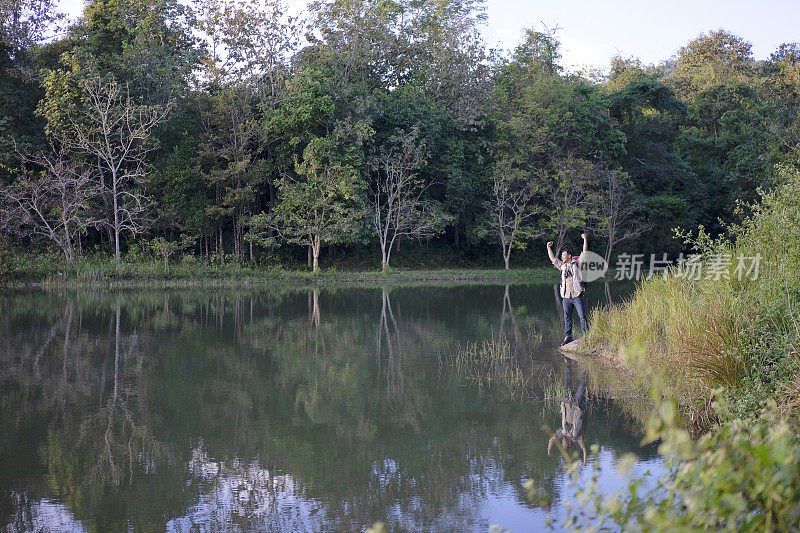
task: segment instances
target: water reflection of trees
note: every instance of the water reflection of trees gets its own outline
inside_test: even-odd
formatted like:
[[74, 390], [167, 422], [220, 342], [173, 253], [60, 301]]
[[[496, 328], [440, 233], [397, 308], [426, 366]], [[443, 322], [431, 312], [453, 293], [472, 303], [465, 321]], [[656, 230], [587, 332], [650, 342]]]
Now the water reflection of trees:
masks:
[[[331, 524], [340, 529], [358, 529], [381, 518], [400, 528], [471, 528], [480, 521], [480, 501], [507, 482], [517, 488], [520, 503], [525, 501], [521, 481], [531, 475], [551, 486], [557, 466], [531, 431], [544, 421], [536, 406], [502, 404], [491, 394], [436, 380], [436, 353], [469, 334], [486, 337], [498, 324], [482, 306], [454, 321], [453, 314], [466, 312], [451, 302], [435, 302], [403, 291], [357, 290], [324, 293], [314, 290], [302, 293], [282, 291], [109, 293], [0, 297], [0, 351], [3, 436], [34, 434], [26, 443], [7, 436], [0, 445], [0, 469], [11, 473], [10, 460], [42, 465], [42, 472], [25, 471], [0, 483], [5, 498], [17, 497], [3, 509], [54, 497], [67, 505], [76, 518], [101, 529], [146, 528], [191, 524], [258, 529], [293, 529], [300, 524]], [[500, 320], [501, 330], [510, 323], [515, 338], [535, 339], [536, 314], [513, 302], [506, 288]], [[9, 524], [17, 518], [0, 515], [0, 523]], [[29, 479], [22, 489], [14, 484], [22, 478]]]
[[[407, 398], [414, 395], [405, 395], [403, 385], [403, 369], [402, 364], [404, 352], [408, 349], [402, 343], [407, 340], [395, 318], [388, 288], [384, 287], [381, 292], [381, 310], [377, 333], [376, 359], [378, 366], [378, 371], [380, 375], [384, 345], [386, 353], [386, 391], [387, 397], [394, 401], [402, 400], [403, 396]], [[419, 410], [418, 405], [414, 410]]]
[[[44, 325], [57, 308], [51, 304], [33, 319], [33, 325], [25, 325], [25, 315], [5, 314], [2, 324], [2, 401], [10, 403], [1, 416], [5, 428], [13, 416], [19, 421], [10, 434], [24, 438], [29, 433], [45, 435], [36, 450], [23, 439], [0, 451], [3, 461], [22, 460], [30, 464], [44, 463], [46, 484], [34, 487], [64, 501], [74, 510], [87, 510], [103, 498], [105, 488], [133, 484], [135, 475], [152, 471], [155, 464], [169, 459], [169, 448], [155, 438], [149, 426], [139, 422], [148, 404], [146, 393], [151, 360], [145, 356], [146, 347], [137, 333], [123, 331], [121, 301], [111, 302], [112, 310], [105, 309], [103, 324], [91, 310], [68, 298], [62, 302], [63, 315], [48, 326]], [[95, 328], [91, 332], [84, 326], [94, 321]], [[5, 488], [2, 492], [8, 497], [14, 496]]]
[[542, 301], [523, 301], [518, 304], [512, 302], [510, 286], [506, 285], [498, 300], [500, 304], [499, 322], [490, 326], [490, 337], [475, 341], [458, 342], [450, 353], [444, 352], [439, 355], [440, 368], [448, 379], [460, 378], [479, 388], [490, 388], [501, 396], [519, 401], [539, 400], [545, 398], [552, 380], [557, 358], [553, 336], [559, 325], [558, 315], [542, 311]]

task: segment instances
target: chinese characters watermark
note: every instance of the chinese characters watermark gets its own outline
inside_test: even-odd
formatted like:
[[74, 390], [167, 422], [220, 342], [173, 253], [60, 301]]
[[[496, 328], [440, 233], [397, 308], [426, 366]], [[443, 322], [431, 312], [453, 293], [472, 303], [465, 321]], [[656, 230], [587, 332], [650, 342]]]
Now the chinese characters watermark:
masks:
[[753, 256], [719, 253], [704, 257], [699, 254], [691, 254], [687, 256], [681, 253], [675, 261], [669, 260], [666, 253], [660, 255], [656, 254], [650, 254], [649, 262], [645, 262], [645, 254], [629, 254], [625, 253], [618, 256], [616, 266], [614, 280], [639, 280], [644, 276], [646, 280], [659, 275], [665, 278], [671, 272], [675, 277], [690, 280], [698, 280], [703, 279], [717, 281], [735, 279], [740, 281], [746, 279], [754, 280], [758, 278], [761, 259], [761, 255], [757, 254]]

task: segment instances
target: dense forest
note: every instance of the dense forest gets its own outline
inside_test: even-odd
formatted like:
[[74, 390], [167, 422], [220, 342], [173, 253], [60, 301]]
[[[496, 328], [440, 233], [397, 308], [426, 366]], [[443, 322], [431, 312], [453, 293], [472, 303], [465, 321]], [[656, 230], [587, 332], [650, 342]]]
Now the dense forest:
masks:
[[779, 185], [782, 165], [797, 163], [800, 119], [800, 44], [784, 43], [766, 60], [755, 60], [749, 42], [724, 30], [701, 34], [659, 65], [646, 65], [634, 58], [614, 57], [607, 73], [565, 71], [560, 65], [558, 34], [528, 29], [512, 51], [489, 49], [480, 34], [485, 8], [480, 0], [322, 0], [311, 3], [303, 17], [293, 17], [279, 1], [88, 0], [82, 18], [68, 23], [56, 12], [53, 0], [0, 0], [0, 244], [6, 254], [45, 253], [71, 263], [80, 257], [114, 257], [117, 262], [152, 257], [167, 262], [188, 255], [213, 263], [312, 266], [343, 257], [389, 268], [396, 256], [414, 253], [446, 263], [505, 266], [545, 261], [536, 243], [551, 240], [568, 247], [582, 230], [591, 233], [593, 248], [610, 260], [620, 251], [678, 253], [684, 244], [673, 236], [674, 228], [705, 228], [712, 235], [722, 232], [763, 190]]

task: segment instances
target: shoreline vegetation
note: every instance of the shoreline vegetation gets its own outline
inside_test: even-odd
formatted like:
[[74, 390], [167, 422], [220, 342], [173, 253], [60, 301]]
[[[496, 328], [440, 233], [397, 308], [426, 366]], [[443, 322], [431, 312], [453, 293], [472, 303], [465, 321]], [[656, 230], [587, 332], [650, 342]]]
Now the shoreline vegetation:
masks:
[[[702, 231], [689, 243], [702, 255], [704, 267], [721, 254], [761, 255], [760, 272], [756, 279], [740, 279], [734, 275], [734, 265], [717, 277], [692, 279], [678, 276], [676, 271], [641, 282], [626, 301], [594, 311], [584, 352], [634, 370], [638, 380], [648, 381], [655, 406], [647, 422], [644, 442], [657, 442], [670, 472], [659, 481], [659, 490], [643, 491], [642, 478], [630, 477], [629, 485], [616, 501], [602, 501], [590, 488], [582, 489], [587, 508], [575, 516], [605, 516], [621, 530], [701, 529], [763, 531], [796, 530], [800, 520], [800, 322], [800, 171], [784, 167], [777, 186], [762, 196], [738, 225], [729, 225], [727, 235], [712, 240]], [[580, 520], [569, 527], [581, 528]]]
[[86, 259], [70, 265], [57, 259], [49, 261], [40, 256], [23, 257], [17, 256], [3, 262], [0, 255], [0, 288], [7, 289], [40, 288], [133, 288], [152, 286], [163, 288], [272, 285], [290, 283], [300, 285], [343, 285], [396, 283], [407, 284], [448, 283], [497, 283], [558, 282], [558, 275], [552, 268], [539, 267], [508, 269], [472, 268], [394, 268], [386, 270], [343, 269], [329, 268], [316, 271], [291, 269], [274, 266], [254, 266], [234, 264], [215, 265], [195, 260], [192, 256], [188, 256], [180, 263], [164, 268], [163, 263], [151, 260], [123, 262], [119, 265], [108, 259]]

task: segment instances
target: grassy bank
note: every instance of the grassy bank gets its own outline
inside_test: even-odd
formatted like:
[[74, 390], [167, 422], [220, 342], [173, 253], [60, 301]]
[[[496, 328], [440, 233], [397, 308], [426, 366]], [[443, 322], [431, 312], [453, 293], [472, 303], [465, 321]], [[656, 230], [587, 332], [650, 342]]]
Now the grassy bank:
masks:
[[[589, 513], [608, 517], [622, 530], [703, 529], [761, 531], [798, 530], [800, 522], [800, 366], [800, 171], [785, 168], [780, 172], [782, 182], [759, 203], [739, 226], [731, 228], [730, 241], [712, 241], [701, 235], [694, 244], [703, 256], [701, 273], [719, 263], [719, 254], [761, 256], [758, 277], [738, 279], [735, 259], [716, 276], [689, 279], [674, 271], [665, 279], [657, 278], [642, 282], [626, 302], [594, 312], [589, 348], [617, 359], [653, 384], [653, 398], [657, 406], [648, 421], [647, 440], [661, 440], [661, 451], [671, 470], [660, 482], [660, 492], [642, 493], [640, 480], [633, 479], [617, 502], [600, 502], [588, 491]], [[697, 440], [686, 426], [699, 423], [707, 431]]]
[[453, 269], [391, 269], [385, 272], [379, 271], [323, 269], [314, 274], [309, 270], [291, 270], [274, 266], [266, 267], [234, 264], [210, 264], [193, 256], [186, 256], [178, 263], [165, 268], [163, 262], [152, 260], [123, 261], [118, 266], [112, 258], [102, 256], [78, 258], [74, 264], [68, 264], [59, 256], [39, 254], [4, 254], [0, 257], [0, 286], [9, 288], [30, 286], [47, 287], [110, 287], [131, 288], [147, 286], [171, 287], [224, 286], [270, 284], [307, 285], [322, 284], [341, 284], [458, 282], [493, 283], [547, 281], [557, 281], [557, 273], [554, 269], [538, 268], [514, 269], [509, 270], [461, 268]]
[[[665, 279], [659, 277], [642, 282], [627, 302], [595, 312], [589, 345], [615, 353], [642, 372], [657, 374], [683, 405], [692, 408], [708, 404], [714, 390], [721, 389], [740, 414], [754, 411], [750, 399], [757, 403], [772, 398], [788, 409], [800, 391], [793, 386], [798, 368], [797, 350], [800, 331], [800, 177], [796, 171], [784, 171], [784, 184], [768, 194], [740, 226], [732, 229], [734, 243], [700, 238], [696, 244], [703, 257], [700, 279], [680, 276], [675, 270]], [[760, 255], [758, 275], [739, 275], [736, 271], [740, 255], [746, 258]], [[706, 276], [720, 255], [732, 258], [726, 269], [718, 275]]]

